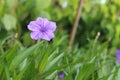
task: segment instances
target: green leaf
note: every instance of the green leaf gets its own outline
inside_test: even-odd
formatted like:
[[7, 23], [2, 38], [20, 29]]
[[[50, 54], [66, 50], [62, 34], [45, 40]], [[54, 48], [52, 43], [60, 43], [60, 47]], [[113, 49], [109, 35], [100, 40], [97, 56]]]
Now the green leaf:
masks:
[[45, 69], [48, 62], [48, 59], [50, 51], [50, 46], [47, 46], [46, 52], [45, 53], [42, 59], [39, 69], [40, 72], [43, 73]]
[[8, 30], [8, 31], [12, 29], [16, 29], [16, 18], [13, 16], [9, 14], [5, 14], [3, 18], [2, 17], [2, 21], [6, 30]]
[[44, 9], [46, 8], [50, 5], [51, 1], [52, 0], [36, 0], [36, 6], [37, 10]]
[[18, 54], [13, 60], [10, 66], [10, 70], [11, 70], [17, 67], [18, 65], [19, 67], [19, 65], [23, 60], [24, 62], [24, 59], [28, 57], [30, 55], [35, 51], [38, 46], [39, 48], [40, 43], [37, 44], [29, 48], [24, 50], [24, 51], [19, 52]]
[[94, 73], [95, 63], [88, 63], [90, 64], [86, 64], [81, 67], [80, 68], [79, 73], [77, 77], [77, 80], [88, 80], [90, 75], [92, 74], [93, 71]]
[[6, 0], [7, 4], [7, 6], [11, 9], [14, 7], [15, 1], [16, 0]]
[[48, 12], [41, 10], [37, 10], [39, 11], [35, 11], [33, 15], [34, 19], [36, 19], [39, 15], [39, 17], [48, 18], [50, 21], [51, 17]]
[[6, 66], [5, 64], [5, 71], [7, 80], [10, 80], [10, 74], [8, 68], [7, 64]]
[[1, 1], [0, 4], [0, 19], [3, 15], [5, 10], [5, 1]]
[[26, 32], [22, 38], [23, 38], [23, 43], [25, 46], [29, 46], [32, 42], [32, 40], [30, 36], [30, 33], [27, 32], [27, 34]]
[[46, 70], [50, 69], [51, 67], [55, 65], [58, 61], [60, 59], [64, 56], [64, 53], [62, 53], [59, 55], [51, 61], [49, 63], [46, 68]]
[[18, 45], [14, 45], [16, 46], [12, 46], [14, 47], [10, 49], [6, 52], [6, 57], [5, 55], [7, 63], [9, 66], [15, 56], [18, 48]]

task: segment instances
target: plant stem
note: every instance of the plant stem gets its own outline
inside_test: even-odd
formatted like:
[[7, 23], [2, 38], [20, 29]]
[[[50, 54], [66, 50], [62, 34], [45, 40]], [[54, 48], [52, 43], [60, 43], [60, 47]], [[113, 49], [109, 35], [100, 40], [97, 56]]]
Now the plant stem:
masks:
[[74, 40], [76, 32], [76, 31], [79, 21], [82, 9], [84, 1], [85, 0], [80, 0], [76, 14], [74, 23], [72, 29], [70, 36], [69, 43], [69, 47], [72, 47]]

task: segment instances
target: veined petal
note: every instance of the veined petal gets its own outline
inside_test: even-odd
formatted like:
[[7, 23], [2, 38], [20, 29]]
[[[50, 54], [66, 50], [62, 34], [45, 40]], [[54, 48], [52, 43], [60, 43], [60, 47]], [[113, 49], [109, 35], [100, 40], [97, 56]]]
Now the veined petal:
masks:
[[40, 39], [39, 32], [37, 31], [33, 32], [32, 31], [30, 35], [32, 39], [36, 40]]
[[54, 39], [54, 33], [50, 31], [47, 31], [46, 34], [49, 38], [51, 40], [53, 37]]
[[28, 25], [29, 26], [27, 26], [29, 30], [34, 31], [39, 31], [40, 30], [40, 26], [36, 24], [36, 22], [35, 21], [31, 21]]
[[54, 22], [48, 22], [46, 25], [46, 29], [51, 30], [53, 33], [56, 29], [56, 23]]
[[47, 32], [43, 32], [43, 37], [41, 38], [49, 41], [53, 38], [54, 38], [54, 36], [53, 32], [49, 31], [45, 31]]
[[46, 18], [39, 18], [41, 17], [37, 18], [36, 22], [39, 26], [44, 27], [46, 27], [44, 26], [48, 23], [48, 19]]

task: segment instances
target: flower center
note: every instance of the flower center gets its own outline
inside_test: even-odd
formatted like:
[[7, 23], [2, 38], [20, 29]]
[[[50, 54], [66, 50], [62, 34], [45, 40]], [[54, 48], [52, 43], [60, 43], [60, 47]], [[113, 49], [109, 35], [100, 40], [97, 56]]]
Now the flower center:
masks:
[[45, 29], [42, 29], [39, 31], [44, 32], [45, 32]]

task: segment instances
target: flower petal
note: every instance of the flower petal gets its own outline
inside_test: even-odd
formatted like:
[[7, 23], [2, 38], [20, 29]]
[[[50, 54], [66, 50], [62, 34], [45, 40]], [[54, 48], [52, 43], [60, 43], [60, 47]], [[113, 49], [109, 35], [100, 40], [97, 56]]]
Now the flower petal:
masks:
[[117, 63], [120, 64], [120, 50], [116, 50], [116, 53]]
[[42, 40], [43, 39], [50, 41], [53, 37], [54, 39], [54, 35], [53, 32], [49, 31], [45, 31], [47, 32], [43, 32]]
[[44, 26], [48, 23], [48, 19], [46, 18], [39, 18], [41, 17], [37, 18], [36, 22], [39, 26], [44, 27], [46, 27]]
[[54, 39], [54, 33], [50, 31], [47, 31], [46, 34], [49, 38], [51, 40], [53, 37]]
[[54, 22], [48, 22], [46, 25], [46, 29], [48, 29], [52, 31], [53, 33], [56, 29], [56, 23]]
[[64, 78], [64, 73], [60, 73], [62, 74], [59, 74], [59, 77], [60, 79]]
[[28, 25], [28, 29], [32, 31], [39, 31], [40, 30], [40, 26], [36, 24], [36, 22], [35, 21], [31, 21]]
[[36, 40], [40, 39], [39, 32], [37, 31], [33, 32], [32, 31], [30, 35], [32, 39]]

